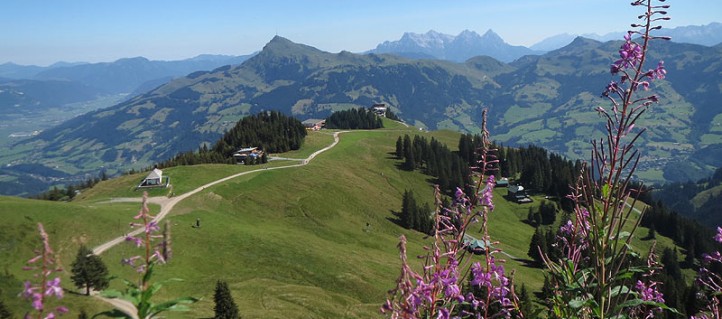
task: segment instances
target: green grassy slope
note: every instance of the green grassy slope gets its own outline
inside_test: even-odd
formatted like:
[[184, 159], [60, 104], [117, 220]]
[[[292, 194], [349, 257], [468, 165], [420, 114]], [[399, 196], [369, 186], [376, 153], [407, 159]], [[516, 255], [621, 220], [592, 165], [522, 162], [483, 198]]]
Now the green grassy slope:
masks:
[[[205, 318], [213, 316], [213, 290], [217, 279], [227, 281], [244, 318], [361, 318], [378, 317], [378, 309], [399, 272], [397, 245], [399, 235], [404, 234], [409, 238], [409, 258], [423, 253], [424, 235], [397, 227], [393, 213], [399, 210], [404, 189], [414, 190], [418, 202], [433, 201], [428, 175], [396, 169], [399, 162], [392, 155], [396, 139], [403, 134], [434, 136], [454, 149], [458, 140], [458, 134], [449, 132], [423, 132], [398, 125], [387, 125], [388, 130], [343, 132], [339, 144], [303, 167], [260, 171], [208, 188], [178, 204], [168, 218], [173, 228], [173, 258], [170, 263], [159, 267], [156, 279], [179, 277], [186, 281], [168, 284], [161, 292], [158, 300], [187, 295], [204, 298], [189, 313], [172, 313], [169, 318]], [[20, 269], [24, 261], [32, 256], [35, 222], [41, 221], [48, 227], [53, 244], [63, 252], [63, 262], [68, 269], [81, 241], [94, 245], [124, 232], [139, 204], [105, 203], [108, 198], [140, 195], [130, 190], [144, 174], [104, 181], [72, 203], [57, 203], [0, 197], [0, 213], [7, 227], [0, 228], [0, 252], [5, 270], [20, 279], [29, 278]], [[496, 211], [490, 217], [491, 236], [502, 243], [498, 246], [512, 256], [525, 259], [533, 228], [521, 222], [530, 207], [509, 203], [501, 197], [506, 190], [497, 190]], [[221, 177], [257, 167], [226, 165], [199, 165], [170, 168], [163, 172], [171, 177], [177, 194]], [[140, 252], [127, 244], [110, 249], [102, 256], [112, 273], [123, 278], [135, 278], [131, 269], [121, 268], [118, 260]], [[508, 258], [508, 266], [517, 270], [516, 278], [532, 289], [540, 289], [543, 278], [542, 272]], [[286, 157], [303, 157], [332, 142], [327, 131], [310, 135], [303, 149]], [[107, 305], [74, 295], [65, 303], [75, 310], [85, 306], [90, 312], [110, 309]], [[4, 299], [10, 299], [20, 288], [2, 286]], [[15, 298], [11, 304], [14, 310], [22, 306]], [[65, 288], [73, 289], [66, 273]], [[201, 218], [201, 228], [190, 227]], [[268, 165], [292, 164], [296, 162], [284, 161]]]

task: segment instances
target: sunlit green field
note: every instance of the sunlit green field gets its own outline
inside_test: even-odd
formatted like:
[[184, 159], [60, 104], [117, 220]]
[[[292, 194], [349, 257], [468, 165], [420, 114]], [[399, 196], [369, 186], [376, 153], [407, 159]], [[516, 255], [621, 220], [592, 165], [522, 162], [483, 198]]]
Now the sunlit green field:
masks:
[[[402, 194], [408, 189], [414, 191], [418, 202], [434, 202], [429, 176], [397, 169], [399, 162], [393, 155], [396, 139], [403, 134], [433, 136], [455, 149], [459, 134], [450, 132], [423, 132], [389, 122], [390, 129], [344, 132], [337, 146], [318, 156], [306, 166], [266, 171], [263, 166], [223, 165], [184, 166], [165, 169], [164, 174], [170, 176], [176, 196], [222, 177], [253, 169], [261, 170], [203, 190], [178, 204], [167, 219], [172, 227], [173, 257], [169, 264], [158, 267], [155, 279], [182, 278], [182, 282], [168, 283], [157, 296], [157, 301], [183, 296], [203, 298], [188, 313], [170, 313], [167, 318], [208, 318], [213, 316], [213, 290], [218, 279], [228, 282], [243, 318], [380, 318], [378, 310], [399, 273], [398, 236], [408, 236], [410, 260], [423, 253], [422, 246], [430, 240], [422, 234], [398, 227], [394, 213], [400, 210]], [[37, 245], [35, 224], [42, 221], [49, 230], [52, 243], [62, 255], [65, 289], [76, 291], [69, 279], [69, 267], [81, 243], [93, 246], [127, 232], [127, 225], [140, 206], [136, 203], [110, 203], [110, 198], [142, 196], [133, 188], [146, 174], [142, 173], [102, 182], [70, 203], [48, 202], [0, 197], [0, 211], [5, 225], [0, 231], [0, 254], [5, 271], [16, 279], [2, 281], [2, 296], [18, 315], [29, 306], [15, 297], [21, 288], [17, 280], [31, 278], [21, 268]], [[500, 241], [498, 247], [519, 260], [500, 255], [516, 273], [515, 279], [534, 291], [541, 288], [543, 271], [523, 265], [534, 228], [522, 222], [531, 206], [539, 205], [544, 196], [536, 197], [534, 203], [526, 205], [511, 203], [502, 198], [506, 190], [495, 190], [496, 210], [491, 214], [489, 225], [492, 239]], [[136, 278], [132, 270], [120, 266], [119, 259], [141, 253], [131, 245], [121, 245], [108, 250], [102, 257], [112, 274], [129, 279]], [[328, 130], [310, 134], [301, 150], [278, 156], [302, 158], [330, 144], [333, 139]], [[71, 318], [83, 307], [92, 314], [111, 309], [108, 305], [90, 298], [73, 295], [63, 301], [72, 309]], [[166, 196], [169, 189], [151, 191], [151, 196]], [[298, 161], [278, 161], [266, 165], [290, 165]], [[651, 242], [635, 241], [644, 252]], [[201, 228], [191, 227], [200, 218]], [[117, 280], [112, 287], [122, 288]], [[639, 232], [644, 237], [646, 229]]]

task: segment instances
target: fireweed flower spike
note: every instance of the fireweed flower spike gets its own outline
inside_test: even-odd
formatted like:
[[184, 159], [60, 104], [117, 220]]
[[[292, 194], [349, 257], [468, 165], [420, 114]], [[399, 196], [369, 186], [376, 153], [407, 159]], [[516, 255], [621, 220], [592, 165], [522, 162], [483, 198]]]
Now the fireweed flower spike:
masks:
[[[722, 318], [722, 313], [720, 307], [722, 295], [722, 277], [716, 272], [710, 269], [722, 263], [722, 255], [718, 250], [710, 254], [704, 254], [703, 263], [698, 271], [695, 283], [699, 287], [698, 299], [704, 302], [704, 309], [699, 313], [691, 317], [693, 319]], [[717, 227], [717, 234], [715, 234], [714, 239], [717, 243], [722, 243], [722, 228]]]
[[67, 313], [68, 309], [63, 306], [58, 306], [52, 311], [47, 311], [49, 301], [49, 297], [54, 296], [58, 299], [63, 298], [63, 290], [61, 286], [61, 282], [60, 277], [50, 278], [52, 273], [62, 271], [62, 269], [57, 263], [57, 257], [51, 247], [49, 241], [48, 235], [45, 230], [43, 225], [39, 222], [38, 227], [42, 243], [42, 248], [36, 252], [36, 256], [27, 261], [27, 265], [23, 270], [34, 271], [38, 272], [34, 276], [38, 282], [25, 281], [21, 296], [31, 301], [31, 305], [35, 314], [31, 312], [26, 313], [25, 318], [55, 318], [60, 315]]
[[658, 288], [660, 284], [652, 280], [652, 276], [658, 267], [652, 250], [646, 267], [632, 267], [632, 260], [635, 254], [631, 249], [630, 243], [642, 217], [635, 214], [633, 208], [636, 198], [630, 196], [633, 190], [629, 186], [641, 156], [633, 144], [646, 131], [635, 126], [637, 120], [658, 97], [654, 95], [639, 97], [640, 89], [649, 90], [650, 82], [666, 77], [665, 65], [661, 60], [654, 69], [644, 70], [650, 40], [662, 37], [653, 37], [650, 32], [659, 29], [655, 22], [666, 20], [666, 6], [657, 6], [654, 0], [633, 1], [632, 5], [642, 7], [645, 12], [638, 17], [643, 22], [632, 26], [635, 30], [628, 31], [618, 52], [620, 57], [610, 66], [610, 73], [619, 78], [608, 83], [601, 95], [611, 103], [611, 108], [596, 107], [597, 112], [606, 120], [606, 137], [592, 143], [593, 148], [590, 162], [582, 167], [582, 171], [568, 198], [574, 203], [574, 221], [562, 226], [557, 237], [557, 246], [563, 251], [561, 260], [551, 260], [545, 256], [544, 261], [549, 270], [550, 283], [556, 287], [549, 301], [551, 315], [560, 318], [607, 318], [627, 316], [633, 318], [650, 318], [663, 309], [669, 309], [663, 303], [663, 297]]
[[[129, 280], [124, 281], [127, 287], [124, 292], [109, 290], [104, 291], [103, 296], [111, 298], [121, 298], [132, 302], [136, 309], [138, 318], [155, 318], [159, 313], [170, 310], [179, 311], [187, 310], [184, 304], [196, 303], [198, 299], [190, 297], [183, 297], [157, 304], [152, 302], [152, 296], [162, 287], [163, 282], [151, 282], [153, 271], [156, 264], [163, 264], [167, 262], [170, 256], [170, 230], [168, 222], [160, 234], [161, 228], [150, 212], [147, 203], [147, 193], [144, 192], [140, 211], [132, 218], [138, 222], [132, 222], [129, 226], [143, 229], [136, 235], [126, 236], [125, 240], [132, 243], [137, 247], [144, 249], [145, 254], [122, 258], [121, 264], [131, 266], [141, 275], [137, 284]], [[180, 279], [171, 279], [167, 281], [180, 281]], [[159, 240], [158, 244], [153, 242]]]
[[[419, 256], [423, 261], [421, 271], [417, 272], [410, 266], [406, 256], [406, 238], [401, 235], [399, 247], [401, 262], [401, 273], [397, 280], [395, 288], [389, 291], [389, 297], [380, 310], [391, 318], [510, 318], [514, 313], [518, 319], [524, 316], [519, 312], [518, 299], [514, 293], [513, 284], [500, 264], [504, 261], [493, 256], [500, 251], [489, 247], [497, 243], [492, 242], [488, 233], [487, 224], [488, 215], [493, 211], [493, 190], [495, 183], [494, 172], [497, 162], [486, 129], [486, 111], [484, 111], [482, 125], [482, 147], [478, 151], [479, 161], [475, 168], [480, 176], [475, 191], [470, 197], [461, 189], [455, 190], [452, 206], [448, 208], [441, 205], [441, 193], [437, 185], [435, 189], [435, 220], [434, 235], [426, 256]], [[481, 223], [481, 240], [487, 244], [483, 252], [486, 261], [473, 263], [468, 256], [465, 236], [474, 223]]]

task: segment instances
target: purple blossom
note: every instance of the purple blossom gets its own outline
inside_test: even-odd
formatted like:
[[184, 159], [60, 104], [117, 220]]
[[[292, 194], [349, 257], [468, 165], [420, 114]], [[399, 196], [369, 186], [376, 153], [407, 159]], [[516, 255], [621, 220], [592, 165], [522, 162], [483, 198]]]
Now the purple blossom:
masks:
[[[126, 236], [124, 241], [131, 242], [137, 247], [146, 247], [146, 255], [142, 256], [135, 256], [121, 259], [121, 264], [133, 267], [137, 272], [142, 273], [146, 271], [149, 264], [153, 262], [165, 263], [167, 258], [161, 251], [168, 251], [168, 242], [164, 236], [167, 234], [159, 235], [154, 234], [161, 230], [156, 220], [152, 220], [153, 216], [149, 214], [149, 209], [147, 205], [147, 193], [144, 193], [141, 208], [138, 214], [132, 218], [141, 220], [138, 222], [130, 222], [131, 226], [138, 227], [143, 227], [144, 231], [141, 236]], [[155, 239], [161, 239], [160, 243], [155, 245], [151, 242]], [[141, 258], [144, 262], [137, 263]], [[152, 249], [153, 253], [149, 253]]]
[[635, 288], [640, 295], [641, 299], [644, 301], [652, 301], [661, 303], [665, 303], [664, 302], [663, 294], [657, 290], [656, 282], [652, 282], [648, 285], [643, 282], [638, 280], [635, 286]]
[[482, 192], [481, 202], [480, 204], [489, 208], [489, 211], [493, 211], [494, 207], [493, 200], [493, 190], [495, 186], [495, 179], [494, 175], [490, 175], [487, 181], [486, 186]]
[[[38, 228], [41, 238], [42, 248], [38, 254], [26, 262], [30, 264], [40, 263], [38, 266], [24, 267], [24, 269], [39, 272], [34, 276], [39, 279], [39, 283], [34, 283], [26, 280], [23, 284], [22, 297], [30, 300], [31, 306], [37, 313], [38, 318], [43, 317], [45, 306], [47, 301], [45, 297], [55, 296], [58, 300], [63, 297], [63, 290], [61, 286], [61, 281], [59, 277], [49, 280], [47, 279], [54, 271], [63, 271], [59, 267], [55, 266], [56, 262], [56, 257], [50, 245], [48, 236], [42, 224], [38, 223]], [[55, 314], [52, 312], [45, 314], [45, 318], [55, 318]], [[67, 313], [67, 308], [61, 306], [56, 309], [64, 309]], [[26, 317], [30, 316], [29, 312]]]
[[449, 310], [445, 308], [441, 308], [440, 310], [439, 308], [439, 312], [437, 318], [438, 319], [448, 319], [450, 318], [450, 314]]
[[156, 221], [150, 221], [145, 227], [145, 231], [147, 234], [150, 233], [155, 232], [160, 230], [160, 228], [157, 223]]
[[643, 56], [642, 49], [640, 45], [632, 41], [631, 36], [633, 32], [629, 32], [624, 36], [625, 42], [620, 48], [619, 53], [620, 59], [614, 62], [611, 67], [610, 72], [614, 75], [625, 69], [634, 68], [641, 60]]
[[136, 246], [137, 247], [141, 247], [143, 244], [143, 239], [142, 239], [139, 237], [127, 236], [125, 239], [125, 241], [129, 241], [133, 242]]
[[722, 263], [722, 256], [719, 251], [716, 251], [710, 254], [703, 254], [703, 260], [708, 263], [711, 262], [718, 262]]
[[63, 290], [61, 286], [60, 285], [60, 279], [61, 278], [57, 277], [56, 278], [52, 280], [47, 282], [46, 287], [45, 294], [46, 296], [50, 296], [54, 295], [58, 297], [58, 299], [62, 298], [63, 296]]
[[571, 220], [567, 220], [567, 222], [563, 225], [560, 228], [560, 234], [566, 237], [567, 236], [571, 236], [574, 230], [574, 228], [573, 224]]
[[714, 240], [718, 242], [718, 243], [722, 243], [722, 229], [721, 227], [717, 227], [717, 233], [714, 237]]
[[463, 201], [465, 195], [463, 191], [458, 187], [457, 186], [455, 193], [455, 197], [457, 201]]
[[139, 257], [141, 256], [135, 256], [128, 258], [124, 258], [121, 260], [121, 264], [126, 265], [133, 267], [135, 266], [135, 261], [141, 258]]
[[650, 80], [659, 79], [664, 79], [666, 75], [666, 70], [664, 66], [664, 61], [660, 60], [656, 68], [652, 70], [649, 70], [647, 74], [646, 75]]
[[38, 311], [42, 311], [44, 307], [42, 294], [38, 293], [33, 293], [31, 296], [32, 300], [31, 304], [34, 309]]
[[487, 287], [491, 287], [491, 274], [484, 271], [484, 270], [479, 262], [477, 262], [472, 265], [471, 271], [472, 275], [471, 285], [482, 287], [482, 286]]

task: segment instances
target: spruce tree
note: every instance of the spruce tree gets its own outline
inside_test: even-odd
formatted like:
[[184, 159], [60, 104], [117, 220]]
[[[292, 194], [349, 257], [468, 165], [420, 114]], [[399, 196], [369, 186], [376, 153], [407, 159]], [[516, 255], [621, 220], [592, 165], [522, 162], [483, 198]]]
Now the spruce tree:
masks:
[[522, 314], [526, 317], [531, 317], [533, 309], [533, 304], [529, 293], [525, 285], [522, 282], [521, 290], [517, 294], [519, 298], [519, 309]]
[[545, 254], [547, 249], [546, 237], [540, 228], [536, 228], [535, 232], [532, 237], [531, 240], [528, 252], [528, 256], [532, 258], [537, 265], [541, 265], [543, 261], [542, 254]]
[[90, 295], [90, 289], [102, 290], [108, 287], [109, 283], [108, 272], [107, 268], [99, 256], [94, 255], [90, 249], [83, 245], [79, 249], [79, 250], [75, 260], [72, 264], [72, 271], [71, 279], [75, 284], [77, 288], [86, 287], [86, 295]]
[[552, 299], [553, 298], [555, 293], [556, 287], [552, 286], [548, 276], [545, 276], [542, 289], [541, 292], [541, 299], [547, 304], [549, 303], [550, 299]]
[[83, 309], [82, 308], [78, 316], [78, 319], [87, 319], [89, 318], [85, 310]]
[[412, 223], [411, 210], [410, 206], [411, 202], [411, 195], [409, 190], [405, 190], [402, 200], [402, 206], [400, 218], [402, 226], [406, 228], [410, 228]]
[[214, 294], [214, 304], [215, 302], [214, 310], [215, 314], [214, 319], [236, 319], [240, 318], [238, 308], [233, 298], [226, 282], [218, 280], [217, 282]]
[[404, 154], [403, 149], [403, 141], [401, 137], [402, 136], [399, 136], [396, 142], [395, 149], [395, 154], [398, 159], [399, 159], [403, 158]]

